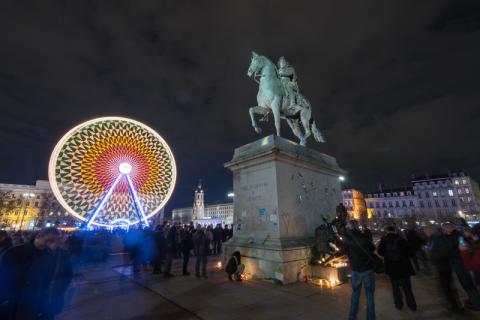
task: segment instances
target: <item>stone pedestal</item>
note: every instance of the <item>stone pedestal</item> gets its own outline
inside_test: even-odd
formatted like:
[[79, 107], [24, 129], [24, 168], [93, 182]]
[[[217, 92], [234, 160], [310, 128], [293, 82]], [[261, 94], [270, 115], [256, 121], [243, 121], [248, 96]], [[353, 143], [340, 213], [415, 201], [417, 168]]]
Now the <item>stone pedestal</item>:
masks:
[[284, 283], [295, 282], [310, 274], [308, 263], [311, 247], [314, 242], [314, 229], [324, 222], [323, 218], [330, 220], [334, 217], [336, 207], [341, 201], [341, 189], [339, 177], [345, 173], [338, 165], [335, 158], [305, 147], [275, 135], [271, 135], [257, 141], [235, 149], [233, 159], [224, 165], [233, 172], [234, 202], [234, 237], [225, 244], [224, 263], [236, 249], [242, 253], [242, 262], [246, 267], [246, 272], [258, 278], [277, 279]]

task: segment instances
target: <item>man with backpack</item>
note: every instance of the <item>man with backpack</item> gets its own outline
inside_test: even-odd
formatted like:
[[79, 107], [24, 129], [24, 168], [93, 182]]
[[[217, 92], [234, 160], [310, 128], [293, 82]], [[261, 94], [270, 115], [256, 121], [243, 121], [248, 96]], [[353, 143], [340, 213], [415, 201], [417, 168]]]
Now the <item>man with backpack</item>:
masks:
[[411, 285], [411, 276], [415, 274], [412, 266], [410, 262], [410, 252], [407, 241], [396, 233], [395, 227], [390, 226], [386, 228], [387, 235], [381, 239], [377, 252], [384, 257], [386, 272], [390, 279], [393, 293], [395, 307], [399, 310], [403, 308], [403, 300], [400, 288], [402, 288], [405, 296], [406, 303], [410, 310], [415, 311], [417, 310], [417, 306]]

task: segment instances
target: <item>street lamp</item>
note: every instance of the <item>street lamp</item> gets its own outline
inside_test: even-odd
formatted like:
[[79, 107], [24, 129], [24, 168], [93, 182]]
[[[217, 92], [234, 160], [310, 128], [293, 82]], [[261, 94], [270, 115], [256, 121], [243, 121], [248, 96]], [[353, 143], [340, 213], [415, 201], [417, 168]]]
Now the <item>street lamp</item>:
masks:
[[345, 181], [345, 177], [342, 175], [337, 178], [342, 182]]
[[234, 193], [233, 192], [229, 192], [227, 195], [228, 198], [234, 198]]

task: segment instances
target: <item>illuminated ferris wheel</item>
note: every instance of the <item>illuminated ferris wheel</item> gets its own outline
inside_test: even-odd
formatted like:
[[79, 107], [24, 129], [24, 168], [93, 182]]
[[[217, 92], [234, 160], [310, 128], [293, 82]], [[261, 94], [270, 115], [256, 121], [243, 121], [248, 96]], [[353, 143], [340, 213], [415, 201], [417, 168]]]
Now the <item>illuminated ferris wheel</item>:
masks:
[[49, 179], [54, 195], [63, 207], [76, 218], [85, 221], [87, 229], [93, 225], [106, 227], [129, 226], [139, 223], [148, 227], [148, 220], [162, 209], [171, 196], [176, 182], [176, 167], [173, 153], [163, 138], [151, 128], [137, 121], [119, 117], [105, 117], [91, 120], [78, 125], [65, 134], [57, 144], [51, 156], [49, 166]]

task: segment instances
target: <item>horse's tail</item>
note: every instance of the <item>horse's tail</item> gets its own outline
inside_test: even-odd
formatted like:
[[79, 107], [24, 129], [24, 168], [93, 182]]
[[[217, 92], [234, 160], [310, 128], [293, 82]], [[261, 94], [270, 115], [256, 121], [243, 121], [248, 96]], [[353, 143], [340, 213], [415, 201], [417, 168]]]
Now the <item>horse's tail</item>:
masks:
[[319, 142], [324, 143], [325, 141], [325, 140], [321, 132], [317, 126], [316, 125], [316, 124], [312, 117], [311, 120], [311, 130], [313, 134], [316, 141]]

